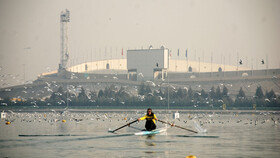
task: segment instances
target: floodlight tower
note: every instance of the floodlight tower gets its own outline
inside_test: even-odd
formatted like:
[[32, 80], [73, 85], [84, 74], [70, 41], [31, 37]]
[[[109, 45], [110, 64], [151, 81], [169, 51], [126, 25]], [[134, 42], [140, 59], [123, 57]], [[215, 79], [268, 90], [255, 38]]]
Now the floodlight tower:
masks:
[[65, 9], [67, 10], [61, 12], [60, 17], [60, 22], [61, 44], [61, 53], [59, 68], [61, 71], [62, 69], [64, 70], [66, 69], [67, 63], [69, 59], [68, 44], [68, 26], [67, 26], [70, 21], [70, 14], [69, 10]]

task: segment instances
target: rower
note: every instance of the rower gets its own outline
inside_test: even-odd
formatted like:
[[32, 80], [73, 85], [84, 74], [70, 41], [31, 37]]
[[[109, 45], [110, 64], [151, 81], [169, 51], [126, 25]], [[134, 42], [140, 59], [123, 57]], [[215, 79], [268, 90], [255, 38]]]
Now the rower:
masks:
[[147, 110], [147, 114], [144, 116], [140, 118], [138, 118], [138, 121], [146, 119], [145, 127], [147, 131], [150, 131], [156, 129], [155, 119], [156, 120], [158, 120], [155, 114], [153, 113], [151, 108], [148, 108]]

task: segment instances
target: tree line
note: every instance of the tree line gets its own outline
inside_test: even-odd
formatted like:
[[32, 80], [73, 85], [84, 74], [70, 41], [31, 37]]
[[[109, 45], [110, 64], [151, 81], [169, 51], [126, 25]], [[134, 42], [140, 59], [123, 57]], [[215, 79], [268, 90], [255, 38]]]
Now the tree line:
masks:
[[32, 105], [33, 107], [40, 106], [93, 106], [97, 107], [112, 106], [125, 106], [129, 107], [150, 106], [166, 107], [169, 106], [170, 108], [174, 107], [179, 108], [177, 107], [206, 108], [210, 108], [219, 109], [225, 106], [228, 108], [257, 107], [280, 107], [280, 97], [277, 97], [273, 90], [267, 91], [264, 94], [261, 86], [257, 87], [254, 97], [247, 97], [241, 86], [236, 97], [230, 97], [228, 89], [226, 86], [220, 87], [213, 87], [208, 91], [203, 90], [196, 91], [189, 87], [175, 89], [175, 88], [171, 86], [152, 90], [150, 86], [143, 83], [138, 87], [138, 94], [132, 94], [123, 87], [118, 88], [114, 85], [98, 91], [92, 91], [86, 92], [84, 88], [80, 87], [78, 93], [74, 93], [68, 90], [63, 89], [63, 87], [59, 87], [56, 91], [52, 93], [50, 97], [44, 100], [32, 99], [28, 99], [25, 101], [16, 101], [18, 102], [11, 101], [8, 97], [0, 101], [2, 106], [5, 102], [7, 105], [28, 106]]

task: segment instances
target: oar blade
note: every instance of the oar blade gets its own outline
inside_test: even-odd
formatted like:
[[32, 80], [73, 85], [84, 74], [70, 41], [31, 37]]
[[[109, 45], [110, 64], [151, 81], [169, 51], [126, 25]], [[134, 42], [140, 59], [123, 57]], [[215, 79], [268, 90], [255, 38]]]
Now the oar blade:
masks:
[[108, 129], [109, 134], [110, 133], [114, 133], [115, 132], [111, 129]]
[[157, 121], [170, 125], [171, 126], [172, 126], [182, 129], [195, 133], [199, 133], [190, 129], [185, 128], [177, 125], [171, 124], [171, 123], [160, 120]]

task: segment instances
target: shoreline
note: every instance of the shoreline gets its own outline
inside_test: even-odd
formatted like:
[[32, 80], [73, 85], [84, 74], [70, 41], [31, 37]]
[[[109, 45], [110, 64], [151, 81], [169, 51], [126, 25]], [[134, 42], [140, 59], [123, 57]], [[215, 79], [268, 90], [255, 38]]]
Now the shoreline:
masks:
[[[146, 108], [137, 108], [129, 109], [125, 108], [121, 109], [122, 108], [118, 108], [106, 109], [108, 108], [100, 109], [91, 109], [67, 108], [69, 109], [61, 108], [54, 108], [36, 109], [27, 108], [25, 109], [1, 109], [1, 113], [3, 111], [9, 111], [22, 113], [27, 112], [62, 112], [66, 111], [73, 112], [79, 112], [83, 113], [90, 112], [131, 112], [142, 111], [146, 111]], [[271, 113], [279, 113], [280, 115], [280, 110], [274, 110], [270, 109], [266, 110], [259, 109], [261, 110], [254, 110], [234, 109], [230, 110], [212, 109], [175, 109], [177, 108], [169, 109], [153, 108], [153, 111], [158, 112], [164, 112], [173, 113], [177, 112], [190, 113], [264, 113], [262, 112]]]

